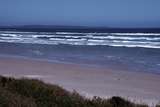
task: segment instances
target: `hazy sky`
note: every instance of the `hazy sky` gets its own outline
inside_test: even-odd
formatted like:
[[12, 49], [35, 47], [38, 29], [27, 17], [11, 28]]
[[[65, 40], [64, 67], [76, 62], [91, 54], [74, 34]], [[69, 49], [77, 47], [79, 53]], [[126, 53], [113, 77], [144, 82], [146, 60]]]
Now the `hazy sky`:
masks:
[[0, 25], [24, 25], [28, 24], [41, 25], [67, 25], [88, 26], [98, 26], [119, 27], [160, 27], [160, 0], [0, 0]]

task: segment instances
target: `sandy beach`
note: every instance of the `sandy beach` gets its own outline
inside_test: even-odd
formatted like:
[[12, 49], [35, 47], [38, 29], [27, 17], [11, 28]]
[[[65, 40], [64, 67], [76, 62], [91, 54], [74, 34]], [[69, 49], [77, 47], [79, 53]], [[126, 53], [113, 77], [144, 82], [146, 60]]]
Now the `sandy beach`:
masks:
[[114, 71], [110, 69], [97, 67], [92, 67], [75, 64], [62, 63], [58, 62], [50, 62], [48, 61], [31, 59], [14, 57], [2, 56], [0, 56], [0, 75], [7, 76], [13, 76], [18, 78], [21, 77], [36, 78], [44, 81], [48, 83], [58, 84], [59, 85], [71, 91], [75, 90], [84, 95], [88, 97], [97, 96], [108, 98], [112, 96], [121, 96], [133, 101], [142, 103], [146, 103], [150, 105], [152, 105], [160, 101], [160, 75], [152, 74], [150, 73], [122, 71]]

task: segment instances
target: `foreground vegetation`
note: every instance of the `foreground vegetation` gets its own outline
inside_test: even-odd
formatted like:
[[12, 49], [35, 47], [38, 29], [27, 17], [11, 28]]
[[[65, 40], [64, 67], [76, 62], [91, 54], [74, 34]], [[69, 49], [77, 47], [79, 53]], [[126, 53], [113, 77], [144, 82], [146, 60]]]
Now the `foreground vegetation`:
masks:
[[26, 78], [20, 79], [8, 78], [4, 77], [0, 77], [0, 107], [149, 107], [146, 105], [135, 104], [133, 103], [123, 99], [120, 97], [113, 97], [109, 99], [102, 99], [98, 97], [94, 97], [93, 99], [88, 99], [82, 96], [81, 96], [76, 92], [70, 92], [56, 85], [46, 84], [41, 81], [33, 79], [24, 79]]

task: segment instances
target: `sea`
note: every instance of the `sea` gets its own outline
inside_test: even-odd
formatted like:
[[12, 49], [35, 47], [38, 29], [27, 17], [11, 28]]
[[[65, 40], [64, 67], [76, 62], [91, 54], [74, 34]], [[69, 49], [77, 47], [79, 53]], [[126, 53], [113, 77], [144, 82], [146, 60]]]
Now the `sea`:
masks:
[[6, 31], [0, 31], [0, 55], [6, 55], [21, 57], [32, 58], [65, 63], [71, 63], [83, 65], [93, 67], [102, 67], [108, 69], [117, 70], [117, 73], [120, 69], [122, 71], [139, 72], [143, 72], [160, 74], [160, 33], [120, 33], [102, 32], [104, 33], [91, 32], [85, 33], [87, 32], [42, 32]]

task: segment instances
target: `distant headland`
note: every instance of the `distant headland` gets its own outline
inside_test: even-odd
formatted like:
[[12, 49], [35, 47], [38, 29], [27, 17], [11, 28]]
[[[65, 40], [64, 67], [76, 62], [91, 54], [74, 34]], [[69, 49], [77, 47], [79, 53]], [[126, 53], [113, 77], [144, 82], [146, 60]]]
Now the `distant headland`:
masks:
[[120, 28], [116, 27], [118, 28], [108, 27], [96, 27], [80, 26], [73, 26], [57, 25], [21, 25], [17, 26], [0, 26], [0, 30], [4, 30], [19, 31], [24, 31], [41, 32], [107, 32], [111, 33], [109, 32], [116, 33], [138, 33], [136, 32], [141, 33], [160, 33], [160, 28]]

